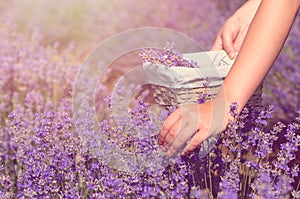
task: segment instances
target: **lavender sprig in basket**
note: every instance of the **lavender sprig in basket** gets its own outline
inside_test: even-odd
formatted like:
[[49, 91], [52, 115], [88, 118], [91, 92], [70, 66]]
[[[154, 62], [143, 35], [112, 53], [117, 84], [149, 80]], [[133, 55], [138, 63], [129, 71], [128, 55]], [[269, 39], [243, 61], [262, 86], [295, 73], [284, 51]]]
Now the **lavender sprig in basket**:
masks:
[[[148, 82], [152, 85], [154, 97], [155, 101], [161, 106], [165, 108], [176, 107], [181, 104], [202, 103], [215, 97], [223, 82], [234, 62], [234, 60], [230, 60], [224, 51], [216, 51], [200, 52], [185, 54], [181, 54], [175, 47], [174, 43], [169, 42], [164, 49], [156, 49], [148, 48], [144, 49], [140, 55], [143, 61], [143, 67], [148, 78]], [[249, 109], [253, 109], [261, 107], [262, 83], [245, 105]], [[210, 137], [201, 144], [199, 156], [202, 157], [209, 153], [217, 141], [219, 137]]]

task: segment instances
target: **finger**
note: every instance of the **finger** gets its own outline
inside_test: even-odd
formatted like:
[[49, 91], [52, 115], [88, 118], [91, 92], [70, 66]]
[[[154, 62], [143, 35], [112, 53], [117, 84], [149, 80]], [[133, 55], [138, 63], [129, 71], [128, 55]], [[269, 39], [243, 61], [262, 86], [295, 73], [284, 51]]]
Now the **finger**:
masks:
[[185, 155], [189, 154], [189, 153], [197, 148], [208, 136], [207, 131], [203, 131], [199, 130], [201, 131], [196, 132], [189, 144], [184, 148], [181, 154], [181, 155]]
[[184, 127], [188, 124], [182, 124], [182, 121], [178, 121], [178, 123], [177, 121], [169, 131], [166, 136], [165, 141], [164, 139], [162, 146], [161, 144], [161, 148], [163, 152], [167, 152], [170, 148], [170, 147], [178, 135], [180, 131], [181, 127], [181, 126], [185, 126]]
[[237, 37], [235, 41], [234, 42], [233, 46], [235, 50], [235, 52], [238, 52], [239, 51], [243, 41], [241, 37]]
[[235, 57], [235, 50], [233, 45], [237, 34], [235, 32], [227, 33], [224, 32], [221, 36], [221, 37], [223, 44], [223, 48], [226, 52], [231, 60], [232, 59]]
[[174, 155], [176, 153], [181, 149], [182, 149], [184, 145], [186, 145], [188, 140], [190, 140], [197, 131], [197, 122], [191, 121], [193, 122], [188, 123], [184, 128], [182, 128], [171, 144], [167, 152], [167, 155], [170, 156]]
[[239, 35], [235, 40], [233, 45], [234, 47], [235, 52], [238, 52], [240, 49], [246, 35], [247, 31], [242, 31], [244, 32], [240, 32]]
[[158, 138], [161, 143], [164, 143], [165, 141], [165, 139], [169, 131], [175, 123], [179, 120], [180, 120], [181, 116], [181, 109], [179, 108], [180, 109], [176, 109], [173, 113], [172, 112], [169, 116], [165, 121], [160, 131], [159, 132]]
[[182, 128], [183, 129], [187, 126], [187, 122], [183, 122], [181, 119], [177, 121], [168, 132], [166, 135], [164, 142], [164, 146], [167, 146], [169, 148], [177, 136], [178, 136], [179, 132], [182, 132]]

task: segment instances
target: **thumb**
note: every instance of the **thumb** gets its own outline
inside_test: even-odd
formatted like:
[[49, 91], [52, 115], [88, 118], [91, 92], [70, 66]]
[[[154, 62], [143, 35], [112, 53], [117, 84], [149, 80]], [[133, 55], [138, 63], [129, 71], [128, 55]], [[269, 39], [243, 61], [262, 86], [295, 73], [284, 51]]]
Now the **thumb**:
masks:
[[212, 48], [211, 47], [211, 51], [223, 50], [222, 39], [219, 35], [218, 35]]
[[202, 129], [198, 131], [195, 134], [187, 144], [181, 153], [182, 156], [183, 154], [183, 156], [188, 154], [196, 149], [202, 142], [208, 138], [208, 132], [206, 130], [202, 130]]

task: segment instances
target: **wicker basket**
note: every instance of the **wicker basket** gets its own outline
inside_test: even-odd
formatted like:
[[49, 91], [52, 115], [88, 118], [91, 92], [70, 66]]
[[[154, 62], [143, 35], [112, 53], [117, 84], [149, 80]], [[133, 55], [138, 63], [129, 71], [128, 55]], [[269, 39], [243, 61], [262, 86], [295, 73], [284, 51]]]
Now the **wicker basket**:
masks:
[[[198, 103], [199, 96], [206, 94], [210, 94], [204, 99], [208, 100], [211, 99], [215, 97], [220, 87], [197, 88], [189, 89], [174, 89], [152, 84], [151, 86], [153, 89], [153, 93], [155, 101], [161, 106], [164, 107], [172, 107], [177, 106], [181, 104]], [[262, 96], [262, 92], [263, 84], [262, 85], [261, 83], [255, 92], [248, 101], [246, 105], [247, 109], [255, 109], [261, 107]]]
[[[206, 94], [206, 101], [215, 97], [230, 69], [235, 60], [229, 60], [224, 51], [213, 51], [209, 52], [204, 52], [188, 54], [184, 54], [185, 59], [196, 61], [200, 67], [199, 68], [173, 67], [167, 67], [163, 65], [156, 64], [144, 63], [144, 69], [147, 75], [149, 83], [152, 85], [154, 97], [155, 101], [161, 106], [167, 109], [167, 108], [177, 106], [181, 104], [185, 104], [198, 103], [199, 96]], [[247, 103], [246, 107], [250, 109], [255, 109], [261, 107], [262, 92], [263, 84], [260, 84], [259, 86]], [[203, 157], [209, 153], [217, 141], [219, 136], [211, 137], [205, 140], [200, 146], [199, 156]]]

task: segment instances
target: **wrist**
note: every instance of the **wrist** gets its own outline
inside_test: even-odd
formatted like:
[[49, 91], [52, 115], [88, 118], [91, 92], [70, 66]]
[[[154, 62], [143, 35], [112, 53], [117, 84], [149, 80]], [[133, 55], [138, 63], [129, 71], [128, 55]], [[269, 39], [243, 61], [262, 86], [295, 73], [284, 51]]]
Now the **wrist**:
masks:
[[235, 116], [231, 113], [233, 106], [236, 106], [235, 113], [237, 115], [240, 113], [246, 102], [243, 98], [231, 92], [229, 92], [233, 90], [228, 90], [224, 84], [223, 84], [218, 92], [217, 96], [212, 100], [213, 113], [217, 115], [222, 116], [217, 120], [221, 122], [222, 119], [222, 130], [224, 130], [227, 126], [229, 122], [235, 120]]
[[216, 128], [218, 128], [214, 131], [219, 132], [221, 132], [226, 129], [227, 125], [228, 125], [229, 121], [233, 119], [231, 116], [230, 111], [230, 106], [231, 104], [226, 100], [225, 96], [221, 96], [219, 95], [211, 101], [212, 111], [212, 120], [210, 121], [213, 121]]

